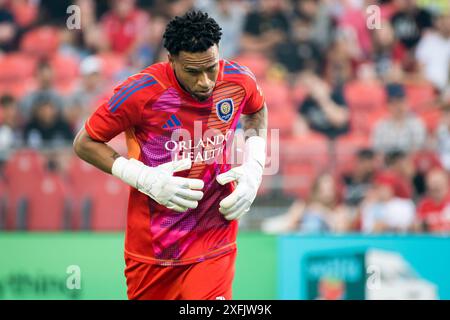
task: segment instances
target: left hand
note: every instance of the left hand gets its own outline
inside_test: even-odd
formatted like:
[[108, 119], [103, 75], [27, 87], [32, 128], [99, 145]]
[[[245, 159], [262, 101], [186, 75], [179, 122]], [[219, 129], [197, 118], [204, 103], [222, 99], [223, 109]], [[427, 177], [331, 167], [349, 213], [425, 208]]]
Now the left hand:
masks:
[[217, 176], [216, 180], [222, 185], [233, 181], [237, 181], [237, 186], [232, 193], [221, 201], [219, 210], [227, 220], [233, 220], [238, 219], [250, 210], [250, 207], [254, 200], [257, 194], [257, 192], [262, 180], [263, 168], [261, 164], [256, 161], [251, 161], [243, 164]]

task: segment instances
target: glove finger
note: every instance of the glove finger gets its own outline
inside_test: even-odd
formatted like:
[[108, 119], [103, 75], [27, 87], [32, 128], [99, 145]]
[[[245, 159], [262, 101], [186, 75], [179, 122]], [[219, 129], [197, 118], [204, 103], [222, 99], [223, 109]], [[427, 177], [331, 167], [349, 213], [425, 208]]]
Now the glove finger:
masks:
[[240, 208], [236, 211], [224, 217], [228, 220], [236, 220], [242, 217], [242, 215], [243, 215], [249, 211], [250, 207], [250, 204], [247, 200], [246, 203]]
[[219, 208], [219, 210], [222, 214], [226, 215], [235, 211], [241, 207], [241, 206], [246, 203], [244, 202], [247, 201], [243, 198], [239, 198], [232, 206], [228, 208], [222, 207]]
[[217, 182], [222, 185], [226, 184], [227, 183], [231, 182], [237, 179], [236, 175], [232, 172], [231, 171], [227, 171], [227, 172], [221, 174], [216, 177]]
[[204, 185], [204, 184], [203, 180], [197, 179], [186, 178], [180, 177], [172, 177], [172, 181], [173, 181], [178, 184], [182, 187], [184, 188], [195, 189], [203, 189]]
[[243, 170], [242, 166], [241, 166], [228, 170], [230, 171], [228, 171], [217, 176], [216, 179], [217, 180], [219, 184], [223, 185], [232, 181], [238, 180], [243, 174], [244, 173]]
[[244, 198], [245, 194], [245, 189], [242, 184], [238, 184], [237, 186], [232, 193], [220, 201], [219, 206], [223, 208], [224, 209], [228, 209], [236, 203], [240, 198]]
[[191, 168], [192, 163], [190, 158], [182, 158], [184, 159], [172, 161], [158, 166], [159, 167], [166, 170], [170, 171], [172, 173], [186, 170]]
[[172, 197], [171, 202], [182, 207], [193, 209], [197, 208], [198, 204], [198, 202], [196, 201], [188, 200], [181, 197], [175, 195], [175, 196]]
[[185, 212], [189, 209], [185, 207], [183, 207], [181, 206], [172, 202], [168, 202], [166, 205], [167, 208], [173, 210], [177, 212]]
[[240, 198], [239, 194], [239, 190], [235, 189], [232, 193], [220, 201], [219, 206], [224, 209], [228, 209], [232, 207], [239, 199]]
[[176, 195], [188, 200], [193, 200], [198, 201], [202, 199], [203, 195], [204, 195], [202, 191], [200, 191], [189, 189], [180, 188], [177, 192]]

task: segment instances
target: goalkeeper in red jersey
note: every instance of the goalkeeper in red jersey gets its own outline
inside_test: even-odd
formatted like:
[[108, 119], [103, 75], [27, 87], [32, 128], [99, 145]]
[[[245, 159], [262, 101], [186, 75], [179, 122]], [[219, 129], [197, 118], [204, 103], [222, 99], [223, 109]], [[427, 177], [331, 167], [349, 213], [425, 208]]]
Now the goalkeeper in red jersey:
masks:
[[[221, 30], [218, 24], [204, 12], [190, 11], [183, 16], [174, 18], [167, 26], [164, 35], [164, 46], [168, 52], [168, 62], [154, 64], [127, 79], [115, 89], [109, 101], [99, 106], [86, 122], [74, 141], [74, 150], [79, 157], [107, 173], [114, 175], [130, 186], [125, 248], [127, 292], [130, 299], [231, 299], [236, 252], [237, 220], [248, 211], [255, 198], [262, 179], [266, 153], [267, 108], [254, 76], [249, 69], [234, 62], [220, 59], [218, 52]], [[243, 164], [232, 168], [228, 160], [235, 128], [240, 120], [244, 130], [252, 131], [246, 138]], [[129, 158], [122, 157], [106, 143], [121, 132], [126, 133]]]

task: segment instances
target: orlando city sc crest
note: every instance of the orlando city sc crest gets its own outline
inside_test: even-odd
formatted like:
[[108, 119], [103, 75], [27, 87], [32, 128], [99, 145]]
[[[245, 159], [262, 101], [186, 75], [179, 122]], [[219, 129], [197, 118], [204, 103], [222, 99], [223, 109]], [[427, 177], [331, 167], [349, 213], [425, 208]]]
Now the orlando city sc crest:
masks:
[[220, 101], [216, 103], [216, 111], [218, 118], [224, 122], [228, 122], [231, 118], [233, 114], [234, 108], [233, 100], [231, 98], [227, 98]]

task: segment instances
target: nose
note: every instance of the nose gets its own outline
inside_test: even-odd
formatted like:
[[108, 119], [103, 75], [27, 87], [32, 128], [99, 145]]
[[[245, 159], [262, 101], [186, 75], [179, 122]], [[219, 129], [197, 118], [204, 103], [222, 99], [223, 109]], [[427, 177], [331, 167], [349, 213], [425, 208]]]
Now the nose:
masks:
[[210, 87], [209, 82], [210, 82], [206, 73], [201, 73], [197, 81], [197, 86], [202, 89], [204, 90], [208, 90]]

